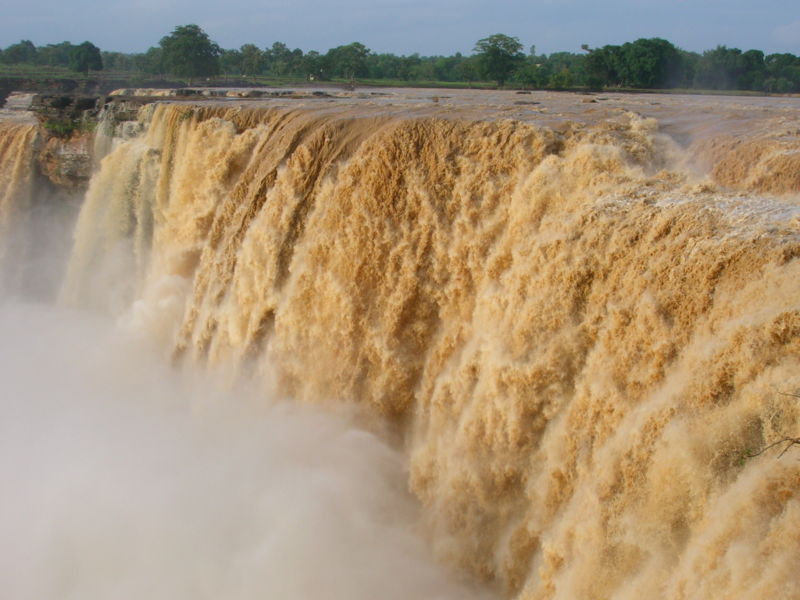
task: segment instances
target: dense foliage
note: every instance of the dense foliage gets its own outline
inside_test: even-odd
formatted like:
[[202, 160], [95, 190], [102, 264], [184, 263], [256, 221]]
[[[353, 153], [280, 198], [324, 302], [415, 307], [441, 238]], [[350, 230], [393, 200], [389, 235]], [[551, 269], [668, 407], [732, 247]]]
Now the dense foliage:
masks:
[[514, 74], [524, 61], [524, 56], [521, 51], [522, 45], [518, 39], [502, 34], [495, 34], [477, 41], [474, 50], [482, 73], [488, 78], [496, 81], [501, 88], [507, 80]]
[[70, 49], [69, 56], [69, 66], [71, 70], [88, 74], [89, 70], [103, 70], [103, 64], [100, 49], [90, 42], [86, 41], [81, 44]]
[[477, 41], [471, 57], [459, 53], [449, 56], [398, 55], [374, 52], [358, 42], [332, 48], [325, 53], [290, 48], [280, 41], [262, 47], [249, 42], [238, 49], [220, 49], [198, 25], [184, 25], [176, 28], [144, 53], [101, 52], [89, 42], [77, 45], [66, 42], [37, 47], [29, 40], [23, 40], [0, 51], [0, 63], [11, 65], [37, 65], [68, 68], [82, 72], [102, 69], [107, 72], [179, 77], [189, 80], [214, 77], [289, 78], [321, 81], [333, 79], [365, 79], [392, 82], [495, 82], [500, 86], [546, 89], [603, 88], [743, 90], [770, 92], [800, 92], [800, 57], [787, 53], [766, 55], [757, 49], [743, 50], [722, 46], [700, 53], [685, 51], [660, 38], [640, 39], [622, 44], [591, 48], [584, 45], [579, 53], [557, 52], [549, 55], [537, 54], [534, 47], [525, 55], [517, 38], [498, 33]]
[[207, 77], [215, 75], [219, 72], [220, 66], [219, 58], [222, 51], [219, 46], [212, 42], [204, 31], [197, 25], [177, 26], [170, 35], [163, 37], [160, 41], [160, 67], [166, 72], [175, 76], [188, 78], [189, 81], [199, 77]]

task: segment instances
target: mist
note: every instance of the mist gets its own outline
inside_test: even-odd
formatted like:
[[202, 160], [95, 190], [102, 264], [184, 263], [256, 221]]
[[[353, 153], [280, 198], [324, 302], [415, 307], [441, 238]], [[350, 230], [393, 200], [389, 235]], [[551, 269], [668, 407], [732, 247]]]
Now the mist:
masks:
[[405, 464], [400, 454], [372, 434], [353, 426], [347, 417], [264, 397], [245, 387], [227, 392], [209, 376], [171, 369], [149, 343], [97, 316], [41, 304], [7, 301], [0, 305], [0, 374], [3, 384], [0, 430], [0, 478], [4, 506], [0, 519], [0, 582], [7, 598], [155, 599], [204, 598], [478, 598], [435, 561], [418, 533], [416, 506], [406, 490]]

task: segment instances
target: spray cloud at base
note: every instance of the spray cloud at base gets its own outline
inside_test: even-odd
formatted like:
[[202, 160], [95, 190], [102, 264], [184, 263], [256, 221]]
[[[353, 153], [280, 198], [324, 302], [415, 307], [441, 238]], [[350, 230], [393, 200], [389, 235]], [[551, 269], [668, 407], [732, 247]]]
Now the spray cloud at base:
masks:
[[10, 301], [0, 306], [0, 374], [4, 388], [0, 429], [0, 479], [3, 483], [2, 542], [0, 576], [5, 594], [18, 599], [51, 598], [266, 598], [444, 598], [485, 597], [458, 584], [455, 577], [434, 564], [429, 550], [418, 535], [417, 509], [406, 490], [404, 460], [374, 435], [352, 425], [349, 418], [284, 403], [269, 403], [246, 391], [215, 391], [215, 383], [197, 374], [175, 374], [152, 348], [87, 314]]

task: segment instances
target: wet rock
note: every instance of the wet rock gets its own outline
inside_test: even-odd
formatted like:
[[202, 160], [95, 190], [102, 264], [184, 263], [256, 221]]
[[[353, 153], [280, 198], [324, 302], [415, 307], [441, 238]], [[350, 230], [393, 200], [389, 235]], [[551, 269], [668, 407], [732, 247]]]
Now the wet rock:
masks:
[[80, 191], [86, 188], [91, 175], [92, 165], [91, 151], [92, 145], [92, 133], [84, 132], [66, 139], [58, 137], [50, 137], [45, 143], [39, 155], [39, 166], [41, 173], [49, 179], [55, 185], [72, 192]]

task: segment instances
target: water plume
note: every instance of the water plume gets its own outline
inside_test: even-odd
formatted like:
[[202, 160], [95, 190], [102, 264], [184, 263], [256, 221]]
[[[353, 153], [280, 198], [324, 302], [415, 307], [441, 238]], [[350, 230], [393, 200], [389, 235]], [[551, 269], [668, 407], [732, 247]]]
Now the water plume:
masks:
[[375, 435], [354, 426], [349, 411], [325, 412], [264, 398], [246, 387], [224, 391], [211, 377], [185, 370], [180, 374], [169, 368], [154, 347], [92, 315], [41, 305], [6, 302], [0, 305], [0, 378], [3, 382], [0, 429], [0, 480], [3, 484], [3, 510], [0, 516], [0, 577], [5, 595], [22, 600], [45, 598], [86, 599], [277, 598], [486, 598], [437, 565], [419, 536], [417, 508], [407, 491], [403, 457]]

